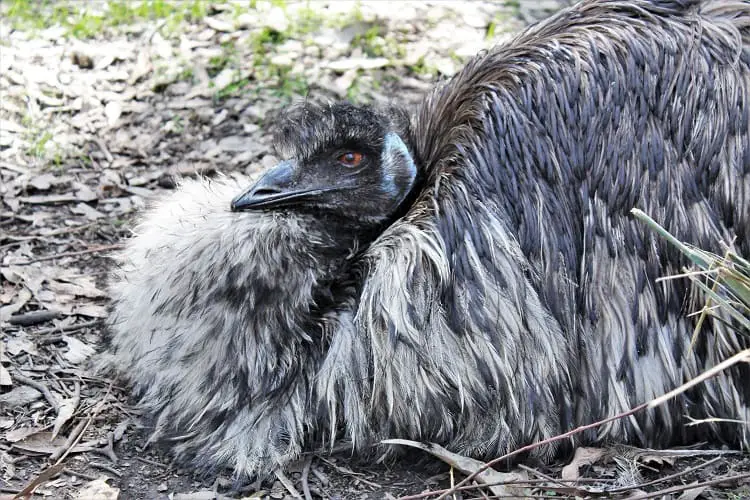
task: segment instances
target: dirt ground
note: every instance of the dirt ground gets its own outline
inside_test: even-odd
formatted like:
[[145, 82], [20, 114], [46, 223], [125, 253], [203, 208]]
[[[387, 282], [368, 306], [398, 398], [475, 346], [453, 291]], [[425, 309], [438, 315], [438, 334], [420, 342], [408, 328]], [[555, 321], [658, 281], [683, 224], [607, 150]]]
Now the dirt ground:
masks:
[[[297, 97], [348, 99], [357, 102], [413, 102], [437, 80], [454, 74], [464, 60], [481, 49], [502, 42], [525, 25], [554, 11], [564, 2], [277, 2], [165, 2], [34, 2], [11, 0], [0, 3], [0, 331], [0, 499], [33, 490], [34, 497], [127, 499], [295, 498], [390, 498], [442, 490], [461, 480], [463, 463], [455, 457], [454, 466], [415, 450], [393, 464], [360, 463], [343, 454], [308, 457], [277, 480], [261, 484], [235, 483], [229, 475], [202, 479], [171, 465], [168, 457], [146, 444], [148, 434], [124, 387], [93, 374], [87, 367], [102, 343], [108, 304], [107, 279], [111, 252], [118, 249], [147, 201], [172, 188], [180, 177], [239, 171], [254, 175], [276, 162], [266, 127], [276, 112]], [[529, 497], [710, 498], [749, 498], [750, 460], [742, 454], [684, 450], [670, 454], [620, 448], [616, 450], [591, 450], [575, 462], [580, 466], [576, 482], [561, 482], [564, 463], [545, 468], [520, 466], [509, 477], [520, 484], [501, 493], [475, 489], [456, 492], [455, 498], [487, 498], [503, 494]]]

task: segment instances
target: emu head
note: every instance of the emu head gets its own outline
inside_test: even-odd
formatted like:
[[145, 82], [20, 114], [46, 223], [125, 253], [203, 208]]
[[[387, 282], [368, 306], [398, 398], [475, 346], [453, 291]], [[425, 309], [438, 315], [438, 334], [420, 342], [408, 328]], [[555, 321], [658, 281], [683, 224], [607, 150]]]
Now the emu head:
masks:
[[403, 138], [406, 134], [408, 120], [403, 113], [393, 109], [386, 113], [379, 113], [368, 107], [360, 107], [345, 103], [326, 105], [304, 103], [291, 108], [283, 115], [276, 129], [275, 140], [278, 152], [285, 159], [267, 172], [252, 186], [233, 200], [231, 206], [233, 211], [286, 209], [310, 213], [343, 223], [350, 230], [371, 228], [387, 221], [396, 214], [416, 183], [417, 169]]

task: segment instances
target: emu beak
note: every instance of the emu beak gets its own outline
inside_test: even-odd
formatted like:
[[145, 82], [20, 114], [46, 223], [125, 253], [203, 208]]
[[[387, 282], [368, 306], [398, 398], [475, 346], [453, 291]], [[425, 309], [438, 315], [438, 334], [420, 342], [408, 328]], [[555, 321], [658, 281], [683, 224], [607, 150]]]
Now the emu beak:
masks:
[[321, 194], [325, 189], [313, 188], [294, 189], [298, 186], [294, 180], [295, 164], [290, 161], [283, 161], [264, 174], [253, 186], [232, 200], [231, 205], [232, 211], [243, 211], [261, 209], [277, 208], [287, 206], [292, 206], [305, 199]]

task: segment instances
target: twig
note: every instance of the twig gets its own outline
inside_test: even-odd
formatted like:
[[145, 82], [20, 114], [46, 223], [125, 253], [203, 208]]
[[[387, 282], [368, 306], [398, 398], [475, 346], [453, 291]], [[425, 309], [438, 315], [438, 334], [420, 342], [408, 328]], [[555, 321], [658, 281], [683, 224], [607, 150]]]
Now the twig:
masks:
[[[111, 391], [111, 387], [110, 385], [104, 395], [90, 413], [86, 419], [81, 421], [71, 433], [65, 443], [60, 449], [65, 451], [60, 455], [60, 450], [56, 451], [49, 459], [53, 461], [57, 459], [56, 464], [62, 463], [62, 462], [76, 445], [80, 442], [85, 432], [93, 420], [101, 410], [101, 406], [109, 395]], [[59, 455], [59, 459], [55, 457]]]
[[640, 495], [631, 496], [628, 500], [645, 500], [658, 497], [667, 497], [671, 494], [693, 489], [707, 487], [726, 482], [733, 482], [745, 479], [750, 478], [750, 472], [731, 476], [725, 476], [702, 482], [695, 483], [687, 485], [680, 485], [668, 488], [658, 491]]
[[302, 497], [296, 489], [294, 485], [282, 471], [278, 469], [275, 473], [277, 478], [292, 496], [295, 498], [301, 499]]
[[30, 496], [33, 491], [39, 486], [59, 474], [64, 468], [64, 464], [55, 464], [46, 469], [38, 475], [13, 497], [14, 500]]
[[22, 174], [31, 174], [31, 171], [21, 166], [11, 163], [7, 161], [0, 161], [0, 168], [17, 173]]
[[7, 321], [12, 325], [23, 326], [29, 326], [50, 321], [59, 317], [61, 313], [57, 311], [40, 310], [10, 316]]
[[102, 450], [107, 457], [114, 463], [117, 464], [119, 460], [114, 450], [114, 432], [109, 432], [107, 435], [107, 446]]
[[380, 484], [364, 479], [365, 475], [364, 473], [359, 473], [340, 466], [320, 455], [316, 455], [318, 459], [326, 463], [340, 473], [353, 476], [357, 479], [355, 480], [368, 485], [374, 488], [383, 488]]
[[309, 455], [306, 459], [303, 468], [301, 476], [301, 480], [303, 491], [304, 496], [306, 500], [312, 500], [312, 497], [308, 481], [310, 469], [312, 464], [313, 456]]
[[88, 424], [88, 419], [83, 419], [78, 424], [71, 432], [68, 436], [65, 441], [55, 452], [50, 455], [50, 461], [60, 464], [62, 460], [77, 443], [84, 430]]
[[95, 468], [97, 468], [108, 472], [116, 476], [117, 477], [121, 477], [122, 475], [123, 474], [112, 467], [106, 464], [93, 462], [89, 464], [89, 465]]
[[[85, 479], [89, 481], [92, 481], [97, 479], [97, 477], [87, 473], [83, 472], [76, 471], [65, 467], [61, 472], [69, 475], [79, 477]], [[90, 464], [93, 465], [95, 464]]]
[[161, 463], [142, 457], [136, 456], [136, 460], [140, 461], [147, 464], [164, 468], [168, 468], [169, 466], [165, 464]]
[[750, 361], [750, 349], [745, 349], [694, 378], [662, 396], [641, 404], [629, 410], [614, 416], [606, 418], [591, 424], [580, 426], [565, 433], [527, 445], [490, 461], [468, 476], [447, 492], [443, 493], [437, 500], [441, 500], [454, 491], [456, 487], [462, 486], [473, 480], [482, 472], [501, 462], [519, 454], [529, 451], [544, 445], [563, 440], [580, 433], [620, 419], [628, 417], [644, 409], [656, 407], [705, 380], [714, 376], [723, 370], [737, 363]]
[[91, 222], [74, 226], [66, 227], [54, 230], [43, 234], [35, 235], [37, 237], [43, 237], [56, 236], [64, 234], [69, 234], [84, 229], [88, 228], [99, 223], [97, 222]]
[[[63, 326], [57, 326], [39, 330], [34, 333], [35, 336], [41, 336], [56, 333], [68, 333], [95, 326], [99, 324], [102, 320], [99, 319], [86, 322]], [[49, 338], [43, 339], [39, 339], [37, 343], [43, 344], [47, 344], [56, 342], [63, 339], [61, 337], [54, 339]]]
[[59, 411], [59, 404], [47, 387], [43, 384], [23, 375], [20, 371], [14, 369], [13, 376], [18, 382], [31, 387], [39, 391], [48, 403], [52, 406], [56, 413]]
[[724, 458], [720, 456], [707, 461], [701, 464], [684, 469], [676, 473], [655, 479], [651, 481], [630, 487], [626, 487], [607, 490], [607, 494], [613, 494], [627, 492], [637, 488], [641, 488], [668, 481], [684, 476], [713, 464], [723, 459]]
[[107, 245], [90, 248], [85, 250], [66, 252], [59, 253], [25, 261], [14, 263], [12, 265], [22, 266], [45, 261], [53, 260], [64, 257], [78, 256], [87, 254], [117, 250], [123, 248], [123, 244], [114, 244], [110, 245]]
[[[469, 485], [455, 486], [439, 490], [427, 491], [417, 494], [401, 497], [398, 500], [421, 500], [436, 495], [447, 493], [454, 493], [462, 491], [467, 491], [494, 486], [529, 486], [541, 488], [557, 489], [547, 484], [551, 481], [547, 479], [530, 479], [520, 480], [495, 481], [479, 484], [477, 483]], [[588, 482], [592, 483], [611, 482], [614, 480], [599, 478], [579, 478], [575, 479], [553, 479], [552, 481], [562, 484], [566, 483], [583, 483]], [[576, 489], [572, 484], [569, 488], [573, 491], [585, 492], [586, 495], [593, 496], [608, 496], [608, 492], [594, 492], [582, 489]]]
[[[558, 486], [550, 485], [545, 485], [544, 488], [571, 496], [579, 497], [592, 496], [597, 497], [606, 496], [610, 496], [608, 491], [600, 492], [587, 490], [587, 489], [579, 487], [574, 484], [565, 484], [565, 480], [559, 480], [523, 464], [519, 464], [519, 468], [544, 480], [550, 483], [556, 484]], [[578, 483], [578, 477], [574, 482]]]
[[662, 404], [670, 399], [716, 375], [727, 368], [741, 362], [750, 362], [750, 349], [746, 349], [731, 357], [709, 369], [705, 371], [701, 374], [671, 391], [661, 396], [650, 401], [647, 405], [648, 408], [654, 408]]
[[114, 159], [111, 153], [103, 141], [97, 137], [92, 137], [91, 139], [98, 147], [105, 157], [106, 161], [110, 164], [112, 163]]

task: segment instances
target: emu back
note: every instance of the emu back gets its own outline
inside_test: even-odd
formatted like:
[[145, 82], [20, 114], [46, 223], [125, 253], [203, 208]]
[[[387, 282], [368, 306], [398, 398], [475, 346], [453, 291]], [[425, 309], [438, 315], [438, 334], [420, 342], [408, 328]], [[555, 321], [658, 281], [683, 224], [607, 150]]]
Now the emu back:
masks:
[[[190, 182], [148, 215], [123, 255], [123, 267], [113, 285], [116, 301], [108, 363], [126, 375], [155, 423], [156, 433], [179, 460], [207, 471], [230, 466], [239, 474], [258, 475], [286, 465], [304, 452], [343, 442], [366, 454], [383, 438], [406, 438], [439, 443], [454, 451], [485, 459], [620, 412], [667, 391], [747, 345], [746, 337], [717, 321], [706, 325], [691, 350], [694, 319], [687, 316], [702, 305], [685, 278], [658, 282], [658, 278], [680, 272], [687, 261], [628, 214], [634, 206], [646, 212], [682, 240], [721, 253], [721, 242], [732, 242], [747, 256], [750, 248], [750, 3], [735, 1], [661, 0], [588, 0], [524, 31], [509, 43], [477, 56], [456, 76], [429, 93], [407, 121], [401, 112], [386, 110], [381, 118], [352, 106], [301, 108], [287, 127], [311, 142], [283, 147], [305, 153], [284, 161], [254, 188], [242, 193], [239, 184], [222, 181], [212, 187]], [[748, 446], [748, 424], [712, 422], [688, 429], [686, 417], [750, 421], [750, 371], [740, 365], [659, 408], [608, 424], [575, 439], [575, 443], [620, 442], [656, 447], [708, 439]], [[317, 211], [297, 212], [287, 188], [310, 158], [322, 158], [317, 142], [336, 152], [337, 142], [364, 138], [373, 139], [363, 154], [332, 155], [358, 164], [363, 157], [375, 158], [365, 193], [392, 198], [390, 203], [362, 203], [367, 227], [357, 227], [355, 216], [331, 216], [325, 209], [356, 211], [356, 181], [347, 173], [347, 192], [335, 192], [333, 208], [326, 206], [321, 185], [292, 193]], [[532, 452], [537, 459], [550, 460], [559, 449], [552, 445]], [[264, 213], [230, 212], [232, 208], [262, 207]], [[284, 200], [283, 208], [268, 209], [273, 200]], [[398, 179], [409, 180], [406, 196]], [[337, 134], [335, 124], [351, 124]], [[335, 113], [352, 113], [346, 121]]]
[[[380, 427], [410, 431], [414, 438], [448, 442], [452, 447], [478, 455], [492, 455], [625, 410], [665, 392], [747, 344], [741, 336], [716, 324], [701, 333], [694, 351], [689, 348], [694, 323], [685, 316], [699, 308], [686, 279], [657, 283], [656, 278], [680, 272], [687, 261], [628, 214], [632, 207], [642, 208], [680, 239], [722, 253], [720, 242], [732, 242], [747, 256], [750, 236], [750, 6], [747, 2], [655, 1], [588, 1], [531, 28], [510, 43], [475, 58], [459, 74], [428, 97], [415, 115], [412, 138], [416, 160], [429, 177], [424, 191], [405, 218], [386, 231], [370, 249], [371, 267], [358, 316], [373, 344], [375, 408], [384, 405]], [[748, 422], [749, 370], [742, 365], [657, 410], [612, 423], [584, 437], [586, 441], [610, 440], [657, 446], [693, 439], [683, 417], [721, 416]], [[746, 424], [707, 424], [693, 429], [696, 435], [747, 443]], [[406, 283], [394, 291], [387, 284]]]

